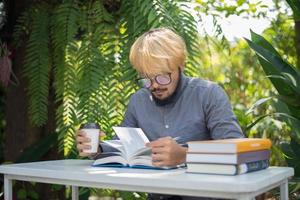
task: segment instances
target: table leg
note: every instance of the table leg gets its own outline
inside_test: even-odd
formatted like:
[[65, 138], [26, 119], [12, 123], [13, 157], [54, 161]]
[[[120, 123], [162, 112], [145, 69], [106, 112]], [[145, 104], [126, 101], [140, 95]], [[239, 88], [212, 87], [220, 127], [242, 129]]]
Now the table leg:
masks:
[[72, 200], [79, 200], [79, 198], [78, 187], [76, 186], [72, 186]]
[[283, 200], [288, 200], [289, 196], [288, 198], [288, 182], [287, 180], [281, 184], [280, 187], [280, 199]]
[[12, 180], [7, 177], [9, 176], [5, 175], [4, 176], [4, 199], [6, 200], [10, 200], [14, 199], [12, 197]]

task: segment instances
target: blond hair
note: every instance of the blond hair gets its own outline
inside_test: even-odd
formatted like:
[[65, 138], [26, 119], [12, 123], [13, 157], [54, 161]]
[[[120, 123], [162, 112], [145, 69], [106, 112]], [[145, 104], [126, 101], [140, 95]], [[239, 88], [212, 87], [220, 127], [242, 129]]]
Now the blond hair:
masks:
[[165, 28], [159, 28], [155, 29], [152, 29], [140, 36], [134, 43], [131, 48], [129, 57], [130, 61], [133, 66], [140, 74], [149, 75], [153, 75], [161, 73], [168, 73], [173, 71], [179, 68], [179, 67], [183, 68], [185, 63], [186, 55], [186, 46], [184, 40], [178, 35], [169, 29]]

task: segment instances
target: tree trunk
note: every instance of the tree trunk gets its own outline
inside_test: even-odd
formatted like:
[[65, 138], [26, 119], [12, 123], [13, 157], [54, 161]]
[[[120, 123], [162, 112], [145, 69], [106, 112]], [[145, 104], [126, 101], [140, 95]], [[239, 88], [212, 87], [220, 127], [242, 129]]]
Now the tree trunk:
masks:
[[295, 45], [296, 49], [297, 63], [297, 67], [300, 71], [300, 20], [295, 20]]
[[[7, 21], [1, 32], [1, 40], [7, 42], [13, 53], [12, 63], [13, 63], [12, 69], [18, 80], [18, 84], [10, 83], [6, 91], [5, 104], [5, 115], [6, 125], [4, 135], [4, 157], [5, 161], [15, 162], [22, 153], [24, 149], [39, 141], [42, 138], [49, 134], [53, 134], [55, 131], [55, 116], [56, 108], [54, 98], [54, 92], [52, 87], [49, 92], [48, 115], [48, 123], [42, 127], [34, 127], [30, 121], [27, 109], [28, 109], [28, 98], [25, 91], [26, 91], [28, 84], [27, 80], [22, 75], [24, 57], [26, 46], [26, 38], [23, 39], [17, 50], [12, 47], [12, 35], [16, 20], [22, 12], [36, 1], [24, 0], [5, 0], [6, 16]], [[64, 188], [56, 192], [51, 191], [50, 185], [38, 184], [33, 186], [39, 197], [39, 199], [64, 199]], [[55, 147], [40, 160], [58, 159], [63, 157], [58, 154], [57, 147]], [[15, 193], [18, 189], [13, 189]], [[29, 187], [25, 186], [27, 188], [33, 187], [31, 186]], [[24, 187], [23, 183], [21, 187]]]

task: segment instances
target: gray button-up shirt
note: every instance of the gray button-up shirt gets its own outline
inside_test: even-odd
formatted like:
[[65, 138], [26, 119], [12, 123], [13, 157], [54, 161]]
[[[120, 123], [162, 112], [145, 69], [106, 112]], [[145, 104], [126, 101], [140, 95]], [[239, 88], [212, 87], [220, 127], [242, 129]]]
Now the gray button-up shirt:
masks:
[[[125, 114], [124, 120], [121, 125], [127, 127], [137, 127], [143, 130], [150, 141], [163, 137], [169, 136], [178, 138], [180, 143], [185, 143], [189, 141], [201, 140], [218, 139], [233, 138], [244, 137], [242, 131], [232, 110], [231, 105], [227, 96], [223, 89], [215, 83], [201, 79], [188, 77], [182, 74], [176, 93], [171, 102], [163, 106], [156, 104], [149, 90], [144, 88], [139, 90], [134, 94], [132, 95]], [[113, 151], [113, 149], [102, 142], [101, 146], [104, 152]]]

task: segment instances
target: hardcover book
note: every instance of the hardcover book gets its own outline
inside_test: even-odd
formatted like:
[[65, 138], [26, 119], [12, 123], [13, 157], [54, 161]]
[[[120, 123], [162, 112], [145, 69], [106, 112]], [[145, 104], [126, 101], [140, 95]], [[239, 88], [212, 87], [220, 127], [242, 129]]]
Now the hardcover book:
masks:
[[264, 169], [268, 168], [269, 164], [269, 160], [267, 159], [263, 160], [246, 163], [241, 164], [237, 165], [223, 164], [217, 164], [197, 163], [187, 163], [187, 172], [192, 173], [201, 173], [210, 174], [231, 175], [235, 175], [247, 173]]
[[266, 149], [270, 149], [271, 145], [271, 141], [269, 139], [257, 138], [237, 138], [235, 139], [226, 139], [216, 140], [196, 141], [188, 142], [188, 151], [190, 152], [205, 153], [235, 153], [252, 151], [256, 151]]
[[149, 141], [144, 133], [141, 128], [118, 127], [113, 127], [113, 129], [116, 133], [120, 140], [113, 140], [103, 141], [119, 151], [113, 152], [106, 152], [102, 153], [97, 157], [92, 166], [122, 167], [142, 168], [159, 169], [165, 169], [176, 168], [174, 167], [161, 167], [163, 168], [153, 166], [152, 164], [151, 149], [145, 146]]
[[253, 151], [237, 153], [222, 153], [224, 154], [218, 153], [194, 153], [188, 152], [187, 155], [186, 162], [208, 163], [213, 163], [234, 164], [239, 164], [243, 163], [256, 161], [261, 160], [269, 159], [270, 155], [270, 150], [266, 149], [267, 150]]

